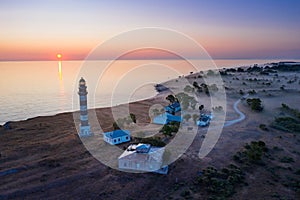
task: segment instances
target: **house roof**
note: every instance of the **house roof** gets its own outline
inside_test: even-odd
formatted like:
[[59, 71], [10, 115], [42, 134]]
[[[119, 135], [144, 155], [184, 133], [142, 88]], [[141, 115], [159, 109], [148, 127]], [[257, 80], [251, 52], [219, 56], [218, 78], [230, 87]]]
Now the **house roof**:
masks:
[[[137, 160], [141, 161], [143, 160], [145, 161], [150, 159], [148, 158], [150, 158], [156, 161], [160, 162], [162, 161], [162, 157], [164, 153], [165, 148], [163, 147], [155, 147], [151, 146], [148, 144], [144, 144], [149, 146], [149, 148], [148, 152], [139, 153], [137, 150], [130, 150], [128, 149], [123, 152], [119, 157], [119, 159], [126, 158], [132, 160]], [[142, 145], [141, 144], [141, 143], [137, 145], [136, 146]]]
[[115, 130], [111, 132], [105, 132], [104, 134], [105, 136], [110, 138], [112, 139], [124, 136], [129, 136], [130, 134], [131, 133], [127, 130]]
[[149, 144], [140, 143], [136, 145], [137, 144], [134, 144], [130, 145], [127, 149], [127, 151], [136, 151], [138, 153], [148, 153], [151, 147], [151, 145]]
[[153, 119], [153, 123], [160, 124], [167, 124], [169, 120], [170, 121], [174, 121], [181, 122], [182, 120], [181, 116], [172, 115], [168, 113], [164, 113], [162, 114], [157, 116]]
[[174, 103], [165, 107], [165, 109], [172, 109], [179, 108], [180, 107], [180, 103], [178, 102], [174, 102]]

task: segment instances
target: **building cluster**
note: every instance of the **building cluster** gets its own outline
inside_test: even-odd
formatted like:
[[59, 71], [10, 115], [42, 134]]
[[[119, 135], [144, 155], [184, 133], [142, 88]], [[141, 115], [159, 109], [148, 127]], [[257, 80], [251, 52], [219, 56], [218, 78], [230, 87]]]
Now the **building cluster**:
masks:
[[[168, 166], [163, 164], [163, 158], [165, 151], [165, 147], [157, 147], [146, 144], [141, 143], [139, 144], [132, 144], [119, 156], [118, 161], [118, 165], [120, 169], [124, 170], [140, 172], [154, 172], [162, 174], [168, 174]], [[88, 120], [87, 97], [88, 92], [87, 91], [86, 81], [82, 78], [79, 81], [79, 90], [78, 92], [80, 104], [80, 116], [79, 137], [88, 137], [93, 135], [91, 131], [90, 126]], [[113, 130], [112, 132], [103, 132], [103, 140], [107, 143], [111, 145], [116, 145], [127, 142], [130, 142], [130, 130]], [[156, 121], [159, 124], [166, 124], [172, 121], [181, 121], [181, 117], [173, 114], [180, 111], [180, 103], [175, 103], [165, 107], [165, 115], [160, 120], [159, 115]]]

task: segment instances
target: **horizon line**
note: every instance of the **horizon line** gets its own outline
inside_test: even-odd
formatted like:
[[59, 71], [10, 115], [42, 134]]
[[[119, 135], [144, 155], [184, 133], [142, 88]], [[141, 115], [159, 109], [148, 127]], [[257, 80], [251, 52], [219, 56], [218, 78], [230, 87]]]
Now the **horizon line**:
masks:
[[[37, 61], [35, 62], [44, 61], [87, 61], [107, 61], [114, 60], [109, 58], [103, 59], [104, 58], [100, 59], [65, 59], [67, 60], [61, 59], [0, 59], [0, 62], [32, 62]], [[210, 58], [213, 60], [290, 60], [288, 61], [296, 60], [300, 60], [300, 56], [299, 58], [225, 58], [219, 57], [221, 58]], [[184, 60], [180, 58], [123, 58], [121, 59], [113, 59], [116, 60]], [[188, 58], [186, 59], [197, 60], [209, 60], [211, 59], [205, 58]]]

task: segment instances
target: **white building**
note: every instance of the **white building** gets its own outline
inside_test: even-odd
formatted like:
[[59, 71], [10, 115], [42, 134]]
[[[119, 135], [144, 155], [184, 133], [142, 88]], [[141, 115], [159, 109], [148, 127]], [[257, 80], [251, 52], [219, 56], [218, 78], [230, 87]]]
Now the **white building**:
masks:
[[104, 141], [112, 145], [114, 145], [130, 141], [130, 132], [127, 130], [115, 130], [111, 132], [107, 132], [103, 133]]
[[168, 170], [168, 166], [163, 166], [163, 158], [165, 150], [165, 148], [163, 147], [153, 147], [149, 144], [145, 144], [139, 143], [141, 144], [133, 144], [128, 147], [118, 159], [118, 163], [119, 169], [121, 169], [140, 172], [154, 172], [163, 174], [167, 174]]

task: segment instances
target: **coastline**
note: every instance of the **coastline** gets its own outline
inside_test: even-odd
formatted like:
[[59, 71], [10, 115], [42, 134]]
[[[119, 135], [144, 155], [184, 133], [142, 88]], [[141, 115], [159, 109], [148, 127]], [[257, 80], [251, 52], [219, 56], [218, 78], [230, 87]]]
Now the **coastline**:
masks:
[[[1, 163], [0, 168], [0, 177], [2, 181], [0, 185], [0, 198], [14, 198], [21, 199], [25, 197], [32, 198], [87, 198], [116, 199], [125, 197], [150, 199], [155, 192], [158, 199], [164, 199], [169, 197], [176, 198], [185, 190], [189, 190], [195, 198], [204, 198], [208, 196], [202, 189], [193, 191], [188, 188], [196, 187], [193, 183], [201, 170], [209, 166], [213, 166], [219, 169], [229, 164], [240, 165], [232, 160], [233, 155], [242, 149], [245, 144], [254, 141], [261, 140], [265, 142], [269, 150], [268, 157], [262, 158], [266, 165], [258, 165], [245, 172], [247, 187], [241, 186], [233, 197], [237, 199], [245, 199], [250, 194], [255, 198], [260, 199], [271, 196], [276, 192], [281, 196], [285, 196], [291, 199], [295, 198], [297, 193], [285, 177], [289, 176], [296, 180], [298, 176], [295, 172], [299, 164], [299, 134], [275, 129], [271, 125], [276, 117], [285, 116], [280, 104], [284, 103], [292, 108], [300, 109], [298, 104], [300, 100], [299, 81], [300, 75], [299, 71], [293, 72], [277, 72], [278, 76], [274, 73], [264, 74], [255, 71], [247, 72], [238, 72], [236, 67], [234, 71], [230, 71], [222, 77], [226, 87], [227, 103], [227, 111], [226, 120], [230, 121], [238, 117], [233, 105], [241, 97], [240, 90], [246, 93], [255, 90], [248, 98], [262, 98], [264, 108], [262, 112], [252, 111], [246, 101], [242, 101], [237, 105], [240, 111], [245, 114], [245, 120], [224, 128], [221, 136], [213, 150], [204, 159], [199, 159], [198, 154], [199, 147], [202, 143], [206, 133], [204, 129], [200, 128], [190, 148], [175, 162], [170, 165], [170, 173], [166, 176], [158, 176], [154, 174], [137, 174], [125, 173], [111, 169], [97, 161], [84, 147], [77, 134], [73, 118], [72, 112], [62, 113], [51, 116], [42, 116], [20, 121], [11, 122], [11, 129], [6, 130], [0, 126]], [[137, 116], [138, 124], [142, 126], [150, 122], [148, 109], [154, 104], [167, 104], [165, 93], [155, 98], [129, 103], [129, 109]], [[112, 129], [113, 116], [110, 107], [96, 109], [96, 113], [103, 130], [108, 131]], [[200, 99], [206, 108], [209, 104], [209, 97], [201, 92]], [[184, 78], [199, 82], [203, 81], [197, 78], [196, 73]], [[294, 162], [286, 163], [280, 161], [284, 157], [293, 158]], [[269, 131], [260, 129], [260, 124], [265, 124]], [[173, 189], [178, 183], [182, 183], [177, 190]], [[274, 168], [276, 176], [269, 171]], [[171, 84], [176, 81], [175, 79], [166, 83]], [[287, 182], [286, 186], [282, 186], [281, 182]], [[272, 184], [265, 184], [267, 179]], [[297, 81], [292, 81], [297, 77]], [[284, 89], [280, 88], [285, 85]]]

